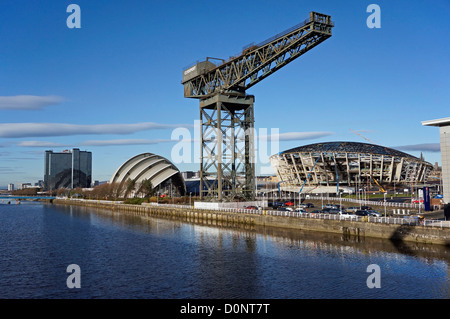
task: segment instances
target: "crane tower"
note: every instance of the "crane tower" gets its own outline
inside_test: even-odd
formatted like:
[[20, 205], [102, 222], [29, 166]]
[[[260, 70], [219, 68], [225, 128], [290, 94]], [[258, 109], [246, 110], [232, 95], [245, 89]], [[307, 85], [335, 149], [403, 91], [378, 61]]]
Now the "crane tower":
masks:
[[241, 198], [249, 200], [253, 199], [255, 195], [255, 169], [253, 132], [254, 126], [254, 96], [245, 94], [248, 89], [327, 39], [332, 35], [331, 30], [334, 24], [331, 20], [331, 16], [311, 11], [308, 19], [258, 44], [252, 44], [244, 48], [241, 53], [226, 60], [207, 58], [204, 62], [199, 62], [183, 71], [184, 97], [189, 98], [198, 98], [200, 103], [200, 197], [220, 200]]

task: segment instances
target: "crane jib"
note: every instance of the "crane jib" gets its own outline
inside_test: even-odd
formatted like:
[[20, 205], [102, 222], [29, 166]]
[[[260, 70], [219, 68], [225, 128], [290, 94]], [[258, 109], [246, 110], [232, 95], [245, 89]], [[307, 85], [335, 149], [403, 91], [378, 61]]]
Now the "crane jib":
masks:
[[196, 64], [184, 70], [182, 83], [184, 87], [184, 97], [205, 98], [216, 93], [233, 92], [243, 93], [247, 89], [252, 86], [327, 39], [332, 35], [331, 30], [334, 24], [331, 20], [331, 16], [315, 12], [310, 12], [310, 18], [256, 45], [246, 46], [242, 52], [226, 61], [222, 60], [220, 64], [215, 64], [208, 60]]

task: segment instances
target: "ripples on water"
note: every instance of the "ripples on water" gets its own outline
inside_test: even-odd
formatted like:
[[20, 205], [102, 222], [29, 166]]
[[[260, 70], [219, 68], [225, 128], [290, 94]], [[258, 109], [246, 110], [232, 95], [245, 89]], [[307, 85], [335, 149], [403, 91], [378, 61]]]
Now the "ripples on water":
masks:
[[[2, 246], [0, 254], [0, 293], [3, 298], [148, 298], [265, 299], [288, 298], [449, 298], [449, 250], [443, 246], [431, 245], [410, 245], [401, 249], [387, 240], [345, 238], [336, 235], [278, 229], [245, 229], [220, 225], [212, 226], [195, 223], [129, 215], [79, 207], [69, 207], [25, 203], [21, 205], [1, 205], [0, 210], [0, 242]], [[66, 285], [67, 274], [66, 267], [70, 264], [78, 264], [81, 269], [81, 289], [68, 289]], [[378, 264], [381, 269], [381, 289], [369, 289], [366, 284], [368, 264]]]

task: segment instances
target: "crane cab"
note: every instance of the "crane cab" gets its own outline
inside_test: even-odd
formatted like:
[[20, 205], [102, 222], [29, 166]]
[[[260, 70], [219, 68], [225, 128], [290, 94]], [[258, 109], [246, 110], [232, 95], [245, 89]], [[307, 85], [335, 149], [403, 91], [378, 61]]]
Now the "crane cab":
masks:
[[203, 75], [207, 73], [213, 69], [216, 68], [216, 65], [210, 61], [206, 60], [207, 61], [200, 62], [188, 68], [183, 71], [183, 75], [182, 84], [184, 84], [184, 96], [186, 97], [190, 97], [193, 95], [191, 83], [189, 81], [198, 76]]

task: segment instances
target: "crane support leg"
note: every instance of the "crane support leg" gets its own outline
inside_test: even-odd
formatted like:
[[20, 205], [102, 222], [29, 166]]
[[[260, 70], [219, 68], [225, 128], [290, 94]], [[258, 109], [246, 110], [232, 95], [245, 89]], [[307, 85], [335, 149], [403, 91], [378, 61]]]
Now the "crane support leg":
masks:
[[239, 195], [248, 200], [253, 200], [255, 195], [254, 124], [254, 111], [253, 107], [254, 97], [250, 95], [234, 96], [222, 94], [217, 94], [209, 98], [200, 101], [200, 120], [201, 124], [200, 141], [200, 199], [216, 200], [220, 201], [236, 199]]

